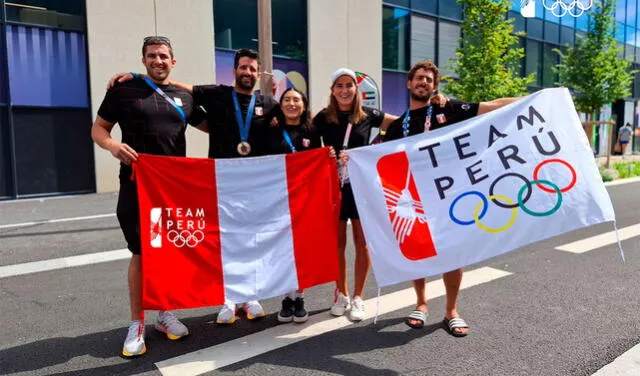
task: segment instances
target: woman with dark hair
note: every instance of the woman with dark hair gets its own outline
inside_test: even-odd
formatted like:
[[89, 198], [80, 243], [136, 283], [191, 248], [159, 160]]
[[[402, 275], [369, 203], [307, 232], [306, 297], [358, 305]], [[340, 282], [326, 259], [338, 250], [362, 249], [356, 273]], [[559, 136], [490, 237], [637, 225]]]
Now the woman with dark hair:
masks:
[[280, 99], [280, 111], [276, 116], [278, 125], [269, 128], [269, 137], [267, 154], [284, 154], [317, 148], [322, 146], [319, 135], [311, 123], [311, 118], [309, 110], [308, 100], [305, 94], [295, 88], [288, 88], [282, 95]]
[[[268, 149], [267, 154], [287, 154], [322, 147], [319, 135], [311, 122], [308, 100], [304, 93], [294, 88], [289, 88], [282, 95], [280, 99], [280, 111], [277, 116], [278, 125], [269, 128], [268, 139]], [[284, 323], [293, 321], [297, 323], [302, 323], [308, 321], [308, 313], [305, 309], [303, 291], [299, 290], [290, 292], [283, 298], [281, 310], [278, 315], [278, 321]], [[333, 159], [336, 155], [334, 149], [330, 148], [329, 154]]]

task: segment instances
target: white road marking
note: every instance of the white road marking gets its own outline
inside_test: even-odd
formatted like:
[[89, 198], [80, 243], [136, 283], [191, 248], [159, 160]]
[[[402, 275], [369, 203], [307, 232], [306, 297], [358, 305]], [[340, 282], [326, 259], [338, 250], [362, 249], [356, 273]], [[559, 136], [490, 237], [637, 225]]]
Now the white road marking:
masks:
[[[332, 318], [328, 312], [311, 316], [308, 322], [302, 325], [279, 325], [257, 333], [156, 363], [159, 370], [164, 376], [183, 376], [198, 375], [218, 369], [292, 344], [348, 326], [353, 324], [345, 317]], [[415, 299], [415, 293], [411, 288], [380, 296], [379, 314], [381, 315], [414, 305]], [[465, 272], [461, 288], [462, 289], [489, 282], [511, 275], [511, 273], [501, 270], [488, 267]], [[429, 298], [442, 297], [445, 293], [442, 281], [438, 280], [428, 283]], [[365, 301], [371, 315], [375, 312], [376, 297]]]
[[80, 255], [54, 259], [39, 261], [10, 265], [0, 266], [0, 278], [10, 277], [34, 273], [54, 270], [100, 263], [127, 259], [131, 257], [131, 252], [127, 249], [120, 249], [118, 250]]
[[617, 358], [612, 362], [594, 373], [593, 376], [635, 376], [640, 374], [640, 344], [638, 344]]
[[58, 223], [86, 220], [98, 219], [114, 217], [117, 215], [111, 212], [110, 214], [105, 214], [85, 216], [64, 218], [48, 220], [28, 222], [0, 225], [0, 229], [24, 227], [43, 224]]
[[[606, 246], [617, 243], [615, 231], [612, 231], [605, 233], [556, 247], [557, 251], [558, 250], [579, 254], [583, 253]], [[619, 229], [620, 242], [640, 235], [640, 224], [634, 225]]]

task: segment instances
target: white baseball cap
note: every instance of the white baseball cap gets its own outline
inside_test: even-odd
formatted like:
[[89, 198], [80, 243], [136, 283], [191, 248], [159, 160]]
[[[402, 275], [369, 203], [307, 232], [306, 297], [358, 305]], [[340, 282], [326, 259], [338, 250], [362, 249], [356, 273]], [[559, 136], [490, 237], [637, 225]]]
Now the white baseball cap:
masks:
[[332, 74], [332, 85], [335, 84], [336, 80], [342, 76], [347, 76], [351, 77], [355, 82], [356, 80], [356, 75], [354, 71], [350, 69], [346, 68], [341, 68], [337, 70]]

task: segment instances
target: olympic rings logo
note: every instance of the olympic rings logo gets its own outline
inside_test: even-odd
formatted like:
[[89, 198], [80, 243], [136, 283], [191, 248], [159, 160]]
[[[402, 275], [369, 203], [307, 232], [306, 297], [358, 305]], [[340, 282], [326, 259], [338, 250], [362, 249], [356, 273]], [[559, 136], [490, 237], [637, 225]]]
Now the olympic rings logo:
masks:
[[204, 233], [200, 230], [196, 230], [192, 232], [185, 230], [178, 231], [176, 230], [172, 230], [167, 233], [167, 239], [174, 244], [177, 248], [181, 248], [185, 246], [192, 248], [196, 247], [204, 238]]
[[[577, 177], [575, 169], [568, 163], [561, 159], [548, 159], [538, 164], [534, 170], [533, 177], [531, 181], [522, 175], [514, 172], [509, 172], [502, 175], [495, 179], [490, 186], [488, 197], [478, 191], [468, 191], [461, 194], [454, 199], [449, 208], [449, 215], [451, 220], [458, 225], [466, 226], [475, 224], [482, 230], [489, 233], [498, 233], [509, 229], [515, 222], [517, 215], [517, 208], [522, 209], [526, 213], [535, 217], [544, 217], [549, 216], [558, 211], [562, 204], [563, 200], [562, 194], [567, 192], [573, 188], [577, 181]], [[564, 165], [570, 170], [572, 175], [571, 180], [565, 187], [561, 188], [552, 182], [544, 179], [539, 179], [539, 175], [541, 168], [550, 163], [558, 163]], [[533, 192], [533, 185], [548, 193], [555, 193], [557, 197], [556, 203], [551, 209], [541, 212], [534, 211], [526, 206], [527, 201], [530, 199]], [[482, 223], [482, 219], [487, 213], [489, 204], [489, 200], [497, 206], [501, 208], [510, 210], [511, 214], [509, 219], [505, 225], [495, 228], [489, 227]], [[517, 203], [507, 196], [495, 194], [495, 188], [497, 183], [507, 177], [515, 177], [522, 180], [525, 184], [518, 190]], [[472, 219], [465, 221], [457, 218], [454, 214], [454, 208], [461, 199], [468, 196], [477, 196], [481, 201], [476, 206], [473, 212]]]
[[550, 0], [552, 1], [551, 5], [547, 5], [547, 0], [542, 1], [544, 7], [552, 13], [555, 17], [561, 17], [568, 13], [574, 17], [580, 17], [584, 12], [592, 7], [592, 0]]

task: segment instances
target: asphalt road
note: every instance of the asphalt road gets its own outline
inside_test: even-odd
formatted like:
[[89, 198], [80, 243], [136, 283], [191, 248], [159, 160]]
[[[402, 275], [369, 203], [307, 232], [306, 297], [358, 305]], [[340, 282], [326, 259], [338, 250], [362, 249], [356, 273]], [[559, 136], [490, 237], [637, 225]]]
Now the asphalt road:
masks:
[[[627, 261], [622, 263], [616, 245], [609, 245], [579, 255], [554, 249], [560, 245], [610, 231], [611, 223], [581, 230], [532, 245], [468, 268], [468, 272], [485, 266], [505, 271], [511, 275], [462, 290], [460, 298], [460, 312], [471, 327], [470, 336], [455, 339], [443, 329], [444, 297], [429, 300], [430, 315], [423, 330], [410, 329], [403, 322], [411, 307], [404, 307], [383, 315], [373, 324], [374, 304], [367, 305], [368, 320], [327, 332], [228, 366], [208, 374], [239, 375], [591, 375], [640, 342], [640, 295], [637, 288], [640, 277], [640, 244], [637, 237], [622, 241]], [[217, 308], [181, 311], [177, 313], [190, 328], [191, 336], [172, 343], [153, 330], [151, 325], [154, 313], [147, 313], [147, 355], [131, 360], [119, 357], [129, 318], [126, 282], [126, 260], [122, 260], [24, 275], [0, 278], [0, 375], [161, 375], [155, 363], [275, 327], [279, 299], [264, 301], [264, 307], [272, 314], [258, 322], [239, 321], [228, 328], [214, 325]], [[0, 203], [0, 266], [121, 249], [125, 247], [115, 216], [64, 222], [7, 227], [11, 224], [114, 213], [116, 194], [100, 194], [51, 199]], [[609, 187], [620, 228], [640, 223], [640, 182]], [[306, 291], [307, 305], [314, 315], [326, 316], [333, 296], [333, 286], [323, 285]], [[375, 279], [371, 274], [366, 298], [376, 297]], [[382, 290], [383, 295], [408, 288], [407, 283]], [[353, 249], [349, 247], [348, 252], [352, 265]]]

